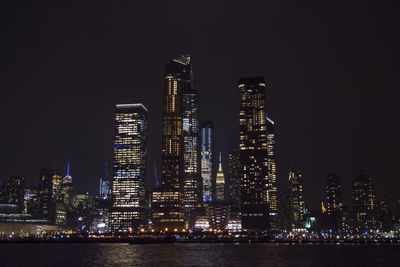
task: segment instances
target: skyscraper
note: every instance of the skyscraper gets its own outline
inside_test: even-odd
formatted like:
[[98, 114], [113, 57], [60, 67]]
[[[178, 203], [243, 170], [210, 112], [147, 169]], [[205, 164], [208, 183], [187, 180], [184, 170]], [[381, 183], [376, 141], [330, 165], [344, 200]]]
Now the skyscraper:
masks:
[[225, 199], [225, 181], [224, 174], [222, 168], [221, 151], [219, 154], [219, 167], [216, 176], [216, 200], [219, 201], [224, 201]]
[[266, 118], [267, 132], [267, 167], [268, 171], [267, 188], [267, 202], [269, 206], [269, 212], [270, 230], [278, 230], [278, 196], [276, 180], [277, 175], [276, 174], [276, 162], [275, 158], [276, 154], [275, 139], [275, 122], [267, 116]]
[[338, 231], [340, 228], [342, 217], [343, 200], [342, 197], [342, 186], [340, 181], [340, 177], [336, 174], [331, 174], [327, 177], [326, 184], [326, 202], [325, 204], [326, 208], [326, 212], [329, 218], [329, 228], [335, 231]]
[[199, 106], [199, 99], [197, 91], [193, 86], [193, 78], [191, 64], [191, 60], [189, 56], [183, 56], [176, 62], [182, 65], [182, 76], [184, 80], [183, 101], [183, 123], [184, 145], [184, 184], [183, 188], [184, 198], [185, 219], [189, 220], [192, 212], [196, 206], [198, 207], [202, 202], [202, 186], [200, 158], [201, 154], [200, 131]]
[[377, 219], [375, 198], [374, 187], [372, 183], [372, 179], [361, 172], [360, 174], [353, 179], [352, 184], [352, 210], [354, 218], [354, 230], [360, 233], [364, 233], [365, 231], [376, 230], [377, 226]]
[[230, 152], [229, 151], [228, 165], [230, 193], [230, 200], [232, 201], [233, 205], [233, 209], [238, 210], [240, 209], [240, 177], [241, 169], [239, 151], [235, 150]]
[[152, 204], [152, 220], [153, 226], [156, 230], [177, 229], [185, 228], [184, 211], [184, 181], [185, 177], [184, 144], [183, 117], [184, 113], [183, 100], [184, 91], [188, 80], [190, 80], [190, 58], [183, 56], [182, 57], [171, 61], [165, 68], [165, 88], [163, 100], [163, 121], [162, 144], [162, 176], [161, 187], [153, 191]]
[[116, 104], [114, 150], [113, 180], [112, 181], [112, 198], [113, 202], [110, 217], [110, 231], [126, 232], [130, 230], [135, 230], [140, 226], [145, 224], [146, 214], [145, 183], [146, 171], [147, 143], [147, 110], [143, 104]]
[[242, 225], [243, 229], [253, 231], [262, 231], [268, 229], [269, 224], [268, 219], [269, 216], [267, 198], [267, 186], [268, 174], [267, 167], [268, 163], [267, 142], [267, 133], [265, 103], [265, 79], [262, 77], [252, 77], [248, 78], [239, 78], [240, 102], [240, 158], [242, 166], [241, 180], [241, 199]]
[[107, 163], [105, 163], [104, 173], [104, 177], [100, 178], [99, 189], [99, 196], [103, 199], [107, 199], [109, 195], [110, 191], [110, 183], [108, 178], [107, 167]]
[[18, 208], [18, 212], [22, 213], [24, 210], [24, 206], [25, 184], [25, 178], [19, 175], [13, 175], [9, 177], [9, 178], [3, 187], [4, 187], [3, 192], [3, 196], [5, 203], [18, 205], [17, 206]]
[[[60, 171], [49, 168], [41, 168], [40, 170], [39, 193], [40, 215], [43, 219], [47, 219], [51, 223], [56, 223], [56, 200], [57, 196], [56, 195], [59, 191], [60, 175]], [[56, 183], [56, 185], [53, 184]]]
[[302, 175], [300, 170], [293, 167], [289, 172], [288, 203], [289, 207], [288, 206], [290, 226], [291, 229], [288, 230], [299, 229], [304, 229], [305, 225], [305, 215], [306, 211], [305, 208], [304, 195], [302, 183]]
[[203, 182], [203, 201], [212, 201], [212, 182], [214, 170], [215, 169], [214, 164], [214, 157], [213, 153], [214, 141], [213, 142], [214, 134], [214, 127], [212, 121], [202, 121], [201, 124], [201, 140], [202, 144], [201, 149], [201, 174]]

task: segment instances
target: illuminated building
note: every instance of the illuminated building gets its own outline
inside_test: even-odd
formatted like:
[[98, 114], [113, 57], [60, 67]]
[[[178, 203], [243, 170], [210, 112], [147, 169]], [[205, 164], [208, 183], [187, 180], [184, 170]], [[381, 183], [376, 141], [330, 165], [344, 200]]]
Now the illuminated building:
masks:
[[[41, 168], [40, 171], [39, 192], [40, 212], [40, 217], [46, 219], [51, 223], [56, 223], [56, 199], [59, 198], [60, 186], [60, 179], [61, 181], [60, 171], [48, 168]], [[53, 184], [56, 183], [56, 185]]]
[[269, 217], [270, 229], [275, 231], [279, 229], [278, 214], [278, 196], [276, 180], [277, 175], [276, 174], [276, 162], [275, 158], [276, 154], [275, 141], [275, 122], [267, 116], [266, 118], [267, 132], [267, 167], [268, 171], [267, 188], [267, 201], [269, 208]]
[[288, 201], [289, 209], [289, 217], [291, 230], [294, 229], [304, 229], [305, 225], [305, 214], [306, 212], [304, 199], [304, 195], [302, 183], [302, 175], [300, 170], [292, 167], [289, 173]]
[[372, 230], [376, 230], [378, 228], [377, 221], [376, 207], [374, 189], [371, 178], [360, 172], [360, 174], [353, 179], [352, 184], [352, 210], [354, 217], [353, 226], [355, 231], [361, 233]]
[[104, 199], [107, 199], [110, 193], [110, 182], [108, 178], [107, 171], [107, 163], [105, 163], [105, 173], [103, 178], [100, 178], [99, 191], [99, 196]]
[[153, 191], [152, 196], [152, 225], [156, 230], [175, 229], [181, 229], [185, 227], [184, 210], [184, 183], [185, 175], [183, 117], [184, 113], [183, 100], [184, 91], [190, 77], [190, 57], [183, 56], [177, 59], [173, 59], [165, 68], [165, 89], [163, 99], [163, 121], [162, 144], [162, 172], [161, 187]]
[[241, 170], [241, 198], [242, 226], [244, 230], [253, 231], [262, 231], [268, 229], [269, 224], [268, 219], [269, 216], [267, 198], [267, 185], [268, 175], [267, 166], [268, 162], [267, 143], [267, 131], [265, 105], [265, 79], [262, 77], [253, 77], [249, 78], [239, 78], [240, 104], [240, 111], [239, 115], [240, 119], [240, 159], [242, 167]]
[[328, 216], [329, 222], [329, 228], [336, 232], [340, 229], [342, 217], [342, 209], [343, 205], [342, 192], [342, 186], [340, 181], [340, 177], [336, 174], [331, 174], [327, 177], [326, 186], [326, 212]]
[[24, 211], [23, 213], [31, 214], [34, 217], [39, 217], [40, 211], [39, 203], [39, 199], [37, 189], [31, 188], [27, 188], [25, 189], [24, 200]]
[[206, 209], [206, 213], [210, 227], [213, 229], [220, 230], [224, 230], [227, 228], [230, 217], [231, 211], [231, 206], [228, 202], [222, 201], [210, 201], [212, 202], [207, 202]]
[[228, 165], [230, 192], [230, 199], [233, 203], [233, 209], [238, 210], [240, 209], [240, 175], [241, 171], [240, 160], [239, 152], [240, 151], [237, 150], [229, 152]]
[[137, 228], [146, 223], [146, 208], [145, 189], [147, 142], [147, 110], [143, 104], [116, 104], [115, 125], [114, 152], [113, 180], [112, 181], [112, 206], [109, 223], [111, 232], [126, 232]]
[[216, 175], [216, 200], [219, 201], [224, 201], [225, 199], [225, 195], [224, 197], [225, 192], [224, 187], [225, 189], [225, 181], [224, 174], [222, 168], [221, 156], [221, 152], [220, 151], [219, 158], [219, 168]]
[[3, 186], [3, 200], [5, 203], [18, 205], [17, 206], [18, 208], [18, 212], [22, 213], [25, 210], [24, 206], [25, 184], [25, 180], [22, 176], [18, 175], [12, 175]]
[[184, 145], [184, 183], [183, 187], [184, 201], [185, 219], [189, 221], [192, 211], [202, 203], [202, 186], [200, 158], [201, 149], [200, 136], [199, 104], [198, 93], [193, 87], [193, 78], [191, 64], [191, 60], [189, 56], [182, 56], [173, 63], [178, 65], [172, 73], [174, 75], [180, 73], [184, 83], [183, 98], [183, 123]]
[[214, 164], [213, 152], [214, 144], [214, 127], [212, 121], [202, 121], [201, 124], [201, 140], [202, 144], [201, 149], [201, 174], [203, 182], [203, 201], [212, 201], [212, 184], [214, 169], [215, 169]]

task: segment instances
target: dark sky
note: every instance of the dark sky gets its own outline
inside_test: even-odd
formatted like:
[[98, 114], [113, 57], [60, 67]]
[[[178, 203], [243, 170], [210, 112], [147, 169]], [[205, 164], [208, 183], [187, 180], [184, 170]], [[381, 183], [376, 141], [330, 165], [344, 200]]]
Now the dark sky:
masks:
[[309, 1], [232, 1], [163, 1], [159, 4], [142, 1], [97, 1], [75, 4], [70, 1], [55, 1], [43, 2], [39, 5], [25, 5], [2, 1], [0, 21], [1, 36], [0, 49], [1, 62], [0, 83], [0, 176], [1, 180], [16, 172], [25, 176], [29, 184], [37, 184], [39, 177], [39, 167], [51, 165], [66, 171], [67, 160], [71, 160], [71, 174], [78, 191], [96, 192], [99, 180], [102, 175], [104, 162], [112, 163], [114, 104], [142, 102], [149, 110], [149, 158], [148, 181], [153, 182], [152, 164], [160, 165], [161, 129], [161, 108], [164, 85], [164, 66], [172, 58], [180, 54], [191, 54], [196, 85], [200, 93], [202, 119], [214, 121], [216, 132], [216, 147], [225, 153], [238, 145], [238, 96], [237, 81], [240, 76], [265, 75], [267, 82], [267, 107], [277, 125], [279, 184], [283, 188], [287, 183], [289, 165], [294, 164], [303, 170], [306, 201], [313, 208], [319, 203], [326, 177], [330, 172], [337, 172], [342, 176], [347, 202], [350, 197], [350, 181], [361, 169], [373, 178], [379, 198], [385, 196], [392, 201], [399, 198], [400, 179], [399, 175], [400, 127], [399, 110], [400, 30], [398, 1], [316, 1]]

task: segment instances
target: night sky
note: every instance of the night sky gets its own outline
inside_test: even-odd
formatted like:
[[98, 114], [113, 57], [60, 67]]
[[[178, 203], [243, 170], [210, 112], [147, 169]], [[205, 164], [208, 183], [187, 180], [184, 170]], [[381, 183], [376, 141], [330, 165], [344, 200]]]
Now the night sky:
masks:
[[224, 153], [235, 148], [239, 140], [239, 93], [237, 82], [240, 76], [265, 76], [267, 81], [267, 110], [276, 123], [278, 150], [278, 185], [283, 189], [287, 183], [289, 166], [293, 164], [302, 169], [307, 206], [316, 207], [322, 197], [326, 176], [332, 172], [340, 173], [345, 189], [345, 201], [350, 202], [350, 181], [361, 169], [373, 178], [378, 196], [393, 201], [399, 198], [400, 179], [399, 175], [400, 99], [400, 26], [399, 1], [240, 1], [195, 1], [163, 1], [159, 4], [142, 1], [95, 1], [85, 4], [66, 1], [49, 1], [36, 6], [1, 2], [0, 83], [0, 177], [2, 181], [14, 173], [21, 173], [30, 185], [38, 184], [40, 167], [53, 166], [66, 172], [67, 160], [71, 161], [71, 175], [78, 191], [98, 192], [98, 180], [103, 174], [104, 162], [112, 163], [115, 103], [143, 103], [149, 110], [149, 165], [147, 177], [149, 188], [154, 181], [153, 165], [160, 167], [161, 153], [161, 109], [164, 86], [164, 65], [173, 58], [181, 54], [191, 54], [196, 87], [200, 95], [201, 119], [214, 121], [216, 136], [216, 149]]

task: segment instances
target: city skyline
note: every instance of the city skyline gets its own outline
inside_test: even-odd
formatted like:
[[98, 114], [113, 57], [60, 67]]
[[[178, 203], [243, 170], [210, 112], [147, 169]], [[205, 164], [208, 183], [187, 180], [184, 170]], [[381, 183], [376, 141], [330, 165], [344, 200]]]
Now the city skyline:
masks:
[[[153, 54], [145, 57], [129, 50], [135, 39], [134, 34], [143, 30], [124, 28], [116, 32], [116, 44], [109, 43], [96, 33], [100, 26], [110, 26], [108, 20], [97, 26], [90, 23], [73, 39], [83, 45], [80, 49], [73, 40], [70, 51], [62, 42], [64, 35], [56, 33], [50, 24], [42, 24], [29, 16], [23, 22], [31, 19], [50, 33], [38, 33], [35, 28], [24, 28], [23, 32], [30, 37], [26, 49], [20, 45], [12, 47], [14, 43], [23, 40], [22, 36], [7, 31], [3, 51], [11, 52], [6, 57], [11, 65], [4, 65], [1, 121], [5, 143], [1, 156], [3, 167], [0, 171], [2, 181], [17, 172], [24, 176], [26, 184], [35, 184], [39, 177], [39, 169], [54, 161], [56, 168], [65, 167], [67, 161], [71, 160], [71, 174], [74, 178], [74, 186], [84, 191], [97, 192], [99, 178], [103, 176], [103, 163], [112, 164], [113, 108], [116, 103], [144, 103], [149, 109], [149, 153], [147, 182], [150, 186], [154, 181], [152, 167], [155, 163], [160, 171], [161, 161], [158, 151], [161, 146], [161, 95], [163, 88], [163, 66], [171, 57], [186, 53], [192, 55], [201, 109], [201, 119], [214, 121], [216, 151], [224, 151], [223, 166], [227, 169], [227, 153], [237, 145], [238, 90], [236, 86], [238, 77], [245, 75], [266, 75], [266, 97], [271, 109], [271, 115], [276, 123], [277, 165], [277, 179], [279, 188], [286, 188], [288, 168], [292, 163], [302, 169], [306, 205], [318, 206], [326, 176], [333, 172], [342, 176], [344, 202], [350, 203], [351, 181], [361, 169], [374, 180], [377, 195], [386, 193], [391, 201], [395, 200], [398, 183], [395, 171], [399, 132], [395, 98], [398, 92], [390, 89], [399, 87], [395, 75], [398, 65], [398, 38], [392, 25], [392, 12], [384, 18], [375, 12], [373, 5], [365, 5], [363, 11], [354, 17], [350, 13], [359, 9], [351, 5], [346, 13], [340, 9], [322, 10], [317, 15], [309, 5], [301, 7], [302, 13], [296, 14], [281, 3], [274, 9], [291, 16], [288, 22], [276, 17], [272, 11], [263, 9], [271, 19], [268, 23], [282, 23], [282, 30], [291, 34], [284, 35], [265, 26], [258, 26], [256, 18], [250, 18], [246, 24], [236, 23], [238, 31], [232, 29], [225, 34], [226, 42], [214, 30], [207, 34], [191, 18], [184, 28], [184, 37], [164, 46], [156, 52], [158, 46], [150, 45]], [[78, 23], [67, 26], [55, 16], [66, 14], [57, 9], [54, 13], [43, 11], [55, 25], [65, 26], [65, 38], [74, 36]], [[334, 29], [335, 25], [322, 17], [341, 10], [344, 22], [337, 23], [342, 26], [347, 22], [352, 26], [347, 29], [341, 27], [344, 37]], [[216, 17], [222, 10], [218, 5], [215, 12], [202, 19], [208, 26], [211, 19], [217, 19], [217, 29], [223, 29], [225, 24]], [[94, 43], [83, 36], [87, 31], [102, 41], [95, 44], [100, 46], [92, 52], [88, 51]], [[239, 40], [235, 45], [237, 33], [244, 29], [249, 30], [243, 34], [246, 41]], [[153, 24], [144, 30], [156, 30], [154, 35], [164, 36]], [[307, 29], [290, 28], [295, 20]], [[134, 51], [144, 51], [145, 43], [139, 43]], [[260, 44], [252, 51], [250, 43], [258, 40]], [[198, 31], [197, 37], [188, 30], [192, 25]], [[7, 76], [9, 72], [17, 70], [19, 76]], [[234, 4], [231, 9], [235, 15], [240, 11]], [[286, 47], [286, 43], [294, 43], [292, 51]], [[222, 50], [226, 44], [232, 44], [232, 49]], [[312, 21], [317, 18], [323, 23], [319, 26]], [[294, 42], [302, 35], [306, 36], [302, 42]], [[362, 22], [369, 26], [358, 31]], [[121, 18], [112, 29], [124, 23]], [[109, 78], [105, 75], [116, 65]], [[120, 47], [121, 53], [109, 52]], [[44, 44], [41, 51], [35, 47], [39, 44]], [[347, 37], [355, 44], [348, 46]], [[33, 62], [39, 63], [38, 69], [32, 66]], [[22, 29], [23, 25], [15, 24], [16, 29]], [[126, 32], [127, 39], [118, 36]], [[84, 58], [79, 62], [73, 55]], [[328, 37], [337, 34], [333, 41]], [[81, 11], [73, 11], [82, 17]], [[43, 57], [36, 58], [40, 51]]]

